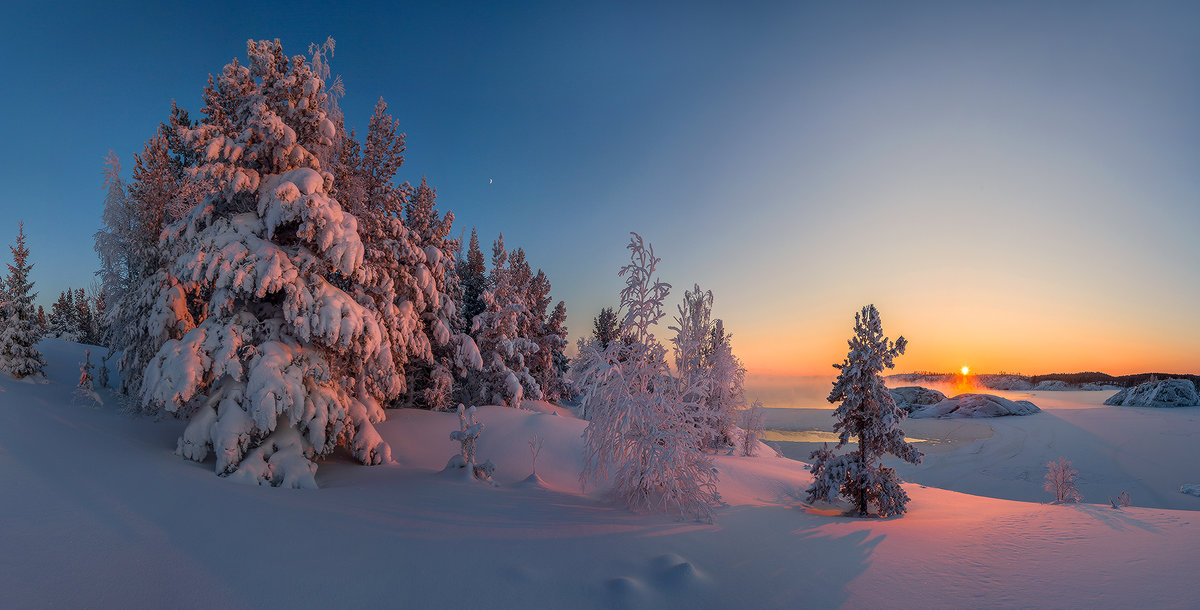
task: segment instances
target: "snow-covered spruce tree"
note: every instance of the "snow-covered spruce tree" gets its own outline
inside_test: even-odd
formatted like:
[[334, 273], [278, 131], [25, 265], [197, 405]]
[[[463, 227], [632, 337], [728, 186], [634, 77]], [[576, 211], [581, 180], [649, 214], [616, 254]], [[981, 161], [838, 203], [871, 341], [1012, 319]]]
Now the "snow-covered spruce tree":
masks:
[[[543, 270], [539, 269], [529, 281], [526, 292], [526, 307], [528, 313], [518, 331], [521, 335], [529, 338], [537, 345], [538, 349], [524, 356], [530, 373], [536, 381], [542, 393], [542, 398], [549, 401], [556, 401], [570, 394], [566, 373], [568, 361], [563, 350], [567, 344], [565, 323], [566, 317], [566, 307], [564, 301], [559, 301], [553, 311], [549, 311], [551, 284]], [[524, 252], [518, 251], [522, 257]]]
[[409, 298], [417, 292], [414, 268], [422, 257], [402, 221], [403, 208], [409, 195], [407, 184], [396, 185], [393, 178], [403, 162], [404, 136], [396, 131], [396, 124], [386, 112], [386, 103], [381, 99], [376, 104], [364, 144], [360, 145], [351, 134], [334, 127], [339, 142], [332, 163], [333, 184], [339, 203], [356, 217], [364, 252], [360, 289], [357, 299], [379, 313], [381, 338], [381, 357], [388, 360], [387, 365], [377, 371], [387, 374], [372, 376], [370, 384], [388, 406], [407, 391], [403, 370], [411, 358], [421, 356], [425, 351], [419, 331], [421, 308]]
[[833, 430], [840, 435], [836, 450], [855, 438], [860, 448], [852, 453], [836, 455], [826, 446], [811, 453], [814, 481], [807, 491], [807, 502], [830, 501], [839, 496], [853, 503], [859, 517], [868, 516], [868, 506], [874, 505], [879, 516], [904, 514], [909, 499], [893, 469], [885, 467], [878, 461], [881, 455], [889, 453], [911, 463], [920, 463], [922, 454], [904, 439], [904, 434], [899, 425], [907, 414], [897, 407], [884, 383], [882, 370], [894, 367], [894, 358], [904, 353], [907, 343], [903, 336], [892, 342], [884, 336], [879, 314], [874, 305], [868, 305], [855, 315], [854, 335], [848, 342], [850, 350], [843, 363], [833, 365], [841, 371], [828, 398], [831, 403], [841, 402], [833, 414], [837, 419]]
[[100, 326], [95, 317], [92, 306], [92, 301], [83, 288], [78, 288], [75, 297], [77, 327], [76, 334], [78, 343], [94, 345], [100, 342], [98, 335]]
[[15, 244], [10, 247], [13, 260], [8, 266], [9, 272], [5, 280], [4, 291], [0, 306], [0, 365], [15, 378], [43, 375], [46, 362], [36, 346], [44, 334], [37, 320], [33, 301], [37, 293], [32, 291], [34, 284], [29, 277], [33, 264], [28, 262], [29, 250], [25, 243], [26, 237], [20, 222]]
[[595, 340], [599, 342], [601, 348], [605, 348], [613, 341], [620, 340], [620, 324], [616, 312], [610, 307], [604, 307], [600, 312], [593, 320], [593, 331], [592, 335]]
[[475, 414], [476, 410], [474, 406], [465, 409], [460, 403], [457, 410], [460, 422], [460, 430], [450, 432], [450, 440], [461, 442], [460, 452], [450, 458], [445, 468], [446, 472], [462, 472], [465, 478], [489, 482], [495, 469], [494, 464], [489, 460], [482, 464], [477, 463], [475, 457], [477, 441], [484, 428], [484, 424], [476, 420]]
[[48, 334], [53, 337], [73, 341], [77, 338], [76, 333], [78, 327], [77, 318], [77, 309], [74, 303], [74, 290], [69, 288], [61, 293], [59, 297], [52, 305], [52, 310], [49, 320], [49, 329]]
[[485, 258], [480, 248], [476, 230], [473, 226], [465, 258], [457, 261], [458, 274], [460, 285], [460, 310], [463, 322], [463, 330], [469, 331], [475, 317], [486, 309], [486, 305], [483, 301], [483, 295], [489, 288]]
[[198, 165], [186, 169], [189, 181], [209, 188], [203, 201], [164, 231], [163, 245], [176, 254], [166, 270], [178, 283], [161, 285], [151, 322], [170, 336], [147, 367], [142, 393], [144, 404], [190, 419], [177, 447], [178, 455], [198, 461], [215, 452], [217, 473], [253, 483], [315, 488], [315, 459], [343, 445], [362, 463], [375, 464], [390, 460], [390, 449], [373, 428], [384, 416], [368, 381], [399, 377], [385, 353], [379, 313], [362, 294], [363, 250], [356, 219], [328, 195], [333, 179], [311, 150], [331, 145], [336, 129], [326, 115], [325, 85], [303, 56], [285, 57], [278, 41], [249, 41], [247, 67], [234, 60], [206, 90], [206, 118], [181, 132], [181, 140], [194, 151]]
[[528, 278], [528, 266], [524, 264], [523, 252], [515, 249], [512, 254], [516, 261], [510, 260], [510, 253], [504, 249], [503, 235], [494, 243], [491, 275], [489, 282], [491, 288], [483, 293], [485, 310], [474, 318], [472, 325], [472, 336], [481, 356], [482, 369], [469, 373], [465, 387], [465, 394], [476, 402], [518, 407], [525, 398], [538, 399], [541, 395], [540, 387], [529, 372], [526, 362], [527, 355], [537, 350], [537, 344], [521, 333], [523, 321], [528, 314], [525, 297]]
[[406, 368], [412, 405], [419, 407], [441, 410], [450, 408], [456, 378], [462, 378], [482, 362], [474, 357], [478, 349], [470, 335], [459, 331], [462, 326], [454, 297], [459, 291], [455, 254], [460, 250], [460, 240], [447, 238], [453, 227], [454, 213], [439, 214], [436, 208], [436, 191], [423, 179], [406, 206], [405, 219], [417, 248], [424, 256], [416, 275], [422, 293], [416, 298], [422, 306], [421, 325], [426, 351]]
[[618, 273], [627, 280], [620, 299], [628, 341], [616, 341], [603, 348], [593, 341], [576, 360], [575, 373], [584, 408], [590, 420], [584, 434], [586, 451], [581, 483], [612, 481], [612, 492], [633, 510], [665, 510], [680, 516], [712, 521], [712, 506], [717, 502], [716, 476], [711, 460], [699, 448], [699, 436], [692, 415], [699, 407], [696, 399], [704, 397], [700, 387], [685, 387], [682, 380], [672, 376], [666, 361], [666, 350], [654, 336], [651, 327], [664, 316], [662, 308], [671, 286], [653, 277], [658, 261], [652, 249], [634, 232], [628, 245], [632, 261]]

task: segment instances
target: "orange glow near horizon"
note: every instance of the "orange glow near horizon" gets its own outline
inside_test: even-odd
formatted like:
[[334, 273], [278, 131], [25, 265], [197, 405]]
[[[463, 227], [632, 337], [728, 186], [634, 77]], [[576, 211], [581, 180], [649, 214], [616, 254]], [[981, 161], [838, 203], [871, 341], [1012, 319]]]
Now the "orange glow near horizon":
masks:
[[[909, 342], [905, 353], [895, 359], [895, 368], [888, 373], [927, 371], [960, 373], [966, 361], [968, 375], [1007, 373], [1030, 375], [1095, 371], [1115, 375], [1156, 372], [1167, 373], [1200, 373], [1200, 342], [1154, 316], [1125, 320], [1107, 318], [1094, 310], [1051, 311], [1048, 317], [1007, 302], [1006, 295], [995, 304], [981, 304], [970, 311], [921, 298], [890, 303], [876, 303], [883, 318], [885, 335], [893, 339], [903, 335]], [[751, 374], [784, 376], [799, 375], [837, 375], [831, 364], [842, 362], [847, 353], [847, 340], [852, 334], [855, 308], [847, 296], [844, 303], [821, 302], [815, 315], [797, 320], [774, 314], [758, 317], [754, 326], [737, 327], [727, 319], [728, 328], [734, 328], [733, 349]]]
[[968, 366], [963, 366], [961, 369], [962, 375], [965, 376], [969, 375], [970, 370]]

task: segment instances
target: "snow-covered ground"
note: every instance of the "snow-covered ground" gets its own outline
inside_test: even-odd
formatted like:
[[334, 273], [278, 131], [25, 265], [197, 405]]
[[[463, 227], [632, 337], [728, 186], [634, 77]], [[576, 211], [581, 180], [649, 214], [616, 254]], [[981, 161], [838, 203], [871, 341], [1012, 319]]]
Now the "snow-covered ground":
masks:
[[[584, 423], [552, 405], [534, 404], [535, 410], [479, 408], [485, 426], [477, 454], [496, 463], [496, 488], [438, 473], [458, 447], [448, 436], [459, 425], [454, 413], [394, 411], [378, 430], [392, 446], [394, 463], [368, 468], [340, 455], [320, 465], [317, 491], [244, 486], [213, 476], [212, 465], [185, 461], [172, 454], [182, 422], [131, 419], [119, 413], [109, 393], [101, 410], [70, 403], [83, 346], [47, 340], [48, 384], [0, 379], [0, 585], [5, 606], [395, 607], [835, 607], [1098, 606], [1181, 607], [1195, 605], [1193, 563], [1200, 544], [1200, 512], [1146, 507], [1181, 502], [1175, 508], [1200, 508], [1200, 498], [1177, 492], [1181, 482], [1200, 480], [1195, 464], [1196, 409], [1153, 411], [1031, 399], [1047, 412], [1015, 419], [905, 422], [910, 435], [933, 440], [925, 463], [903, 476], [940, 478], [947, 486], [989, 496], [1021, 497], [1025, 485], [1039, 485], [1046, 457], [1067, 456], [1081, 473], [1085, 501], [1105, 504], [1044, 505], [1045, 491], [1016, 502], [909, 484], [909, 513], [901, 518], [859, 521], [801, 505], [800, 498], [810, 479], [802, 464], [764, 452], [757, 458], [717, 457], [723, 500], [714, 524], [680, 523], [656, 515], [636, 515], [604, 501], [602, 491], [578, 487]], [[536, 465], [545, 487], [518, 484], [532, 472], [528, 440], [535, 433], [546, 441]], [[1135, 506], [1120, 511], [1109, 508], [1099, 491], [1130, 491]], [[1143, 476], [1156, 468], [1169, 471], [1157, 478]], [[1189, 473], [1166, 490], [1166, 479]]]

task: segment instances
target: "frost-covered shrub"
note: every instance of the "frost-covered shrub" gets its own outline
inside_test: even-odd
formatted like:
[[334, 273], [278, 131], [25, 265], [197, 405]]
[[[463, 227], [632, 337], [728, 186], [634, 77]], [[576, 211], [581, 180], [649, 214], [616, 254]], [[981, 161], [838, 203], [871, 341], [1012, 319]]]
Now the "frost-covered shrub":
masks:
[[1120, 509], [1131, 505], [1131, 498], [1127, 491], [1122, 491], [1115, 500], [1111, 497], [1109, 498], [1112, 509]]
[[482, 464], [478, 464], [475, 457], [477, 440], [484, 429], [484, 424], [477, 421], [475, 416], [476, 408], [473, 406], [466, 408], [460, 403], [457, 410], [460, 422], [460, 429], [450, 433], [450, 439], [461, 443], [460, 452], [450, 458], [445, 468], [448, 471], [462, 471], [467, 478], [490, 482], [495, 467], [489, 459]]
[[8, 267], [9, 272], [5, 279], [0, 300], [0, 366], [16, 378], [43, 375], [46, 362], [35, 344], [42, 339], [43, 331], [38, 322], [33, 300], [37, 293], [31, 291], [35, 284], [28, 278], [33, 266], [28, 260], [29, 250], [25, 243], [25, 234], [20, 223], [16, 243], [10, 247], [13, 261]]
[[80, 367], [80, 377], [73, 395], [75, 402], [82, 404], [86, 404], [98, 408], [103, 405], [103, 401], [95, 390], [93, 376], [93, 369], [94, 367], [90, 361], [90, 350], [84, 350], [85, 359], [79, 363]]
[[699, 412], [704, 394], [699, 386], [687, 386], [671, 374], [666, 362], [666, 350], [655, 338], [650, 327], [663, 317], [662, 306], [671, 286], [652, 277], [659, 260], [636, 232], [630, 240], [631, 263], [622, 268], [619, 274], [627, 279], [621, 294], [621, 307], [625, 312], [624, 328], [630, 340], [612, 342], [602, 349], [599, 342], [588, 342], [586, 351], [577, 358], [575, 378], [579, 380], [583, 409], [590, 420], [585, 432], [586, 457], [580, 483], [611, 481], [613, 494], [635, 510], [661, 510], [676, 513], [679, 517], [712, 520], [712, 506], [719, 500], [712, 460], [700, 450], [701, 433], [695, 414]]
[[285, 57], [278, 41], [248, 42], [249, 66], [232, 61], [206, 90], [205, 119], [193, 126], [179, 126], [179, 137], [196, 161], [186, 171], [190, 184], [203, 190], [202, 201], [165, 229], [161, 244], [172, 257], [149, 296], [148, 333], [166, 338], [146, 368], [141, 398], [148, 409], [161, 410], [191, 420], [177, 444], [177, 454], [200, 462], [214, 452], [216, 473], [261, 484], [315, 487], [313, 460], [343, 446], [366, 465], [390, 461], [390, 449], [373, 427], [385, 417], [379, 401], [393, 399], [398, 374], [381, 330], [380, 312], [362, 287], [366, 279], [357, 219], [329, 195], [333, 179], [316, 153], [331, 147], [337, 129], [326, 113], [329, 103], [324, 82], [303, 56]]
[[1044, 489], [1054, 495], [1054, 503], [1073, 503], [1081, 501], [1083, 498], [1075, 483], [1079, 473], [1073, 469], [1071, 462], [1064, 457], [1060, 457], [1057, 461], [1047, 463], [1047, 473], [1045, 477]]
[[750, 407], [742, 410], [738, 414], [738, 423], [742, 431], [740, 447], [740, 454], [745, 457], [751, 457], [755, 455], [763, 429], [763, 407], [759, 401]]
[[533, 434], [528, 443], [532, 458], [531, 463], [532, 477], [536, 478], [536, 462], [544, 445], [544, 438], [537, 434]]
[[873, 305], [868, 305], [855, 315], [855, 334], [849, 341], [850, 350], [844, 362], [833, 366], [841, 371], [827, 400], [832, 403], [841, 402], [833, 414], [837, 419], [833, 429], [840, 434], [836, 450], [855, 439], [860, 448], [852, 453], [837, 455], [826, 446], [811, 453], [814, 481], [807, 491], [807, 502], [829, 501], [839, 496], [853, 503], [859, 516], [868, 516], [868, 507], [874, 505], [879, 516], [904, 514], [909, 499], [895, 471], [879, 464], [879, 457], [887, 452], [913, 464], [921, 462], [922, 453], [906, 441], [899, 425], [906, 415], [896, 404], [884, 383], [883, 370], [894, 366], [894, 357], [904, 353], [907, 342], [902, 336], [893, 343], [883, 335], [879, 313]]

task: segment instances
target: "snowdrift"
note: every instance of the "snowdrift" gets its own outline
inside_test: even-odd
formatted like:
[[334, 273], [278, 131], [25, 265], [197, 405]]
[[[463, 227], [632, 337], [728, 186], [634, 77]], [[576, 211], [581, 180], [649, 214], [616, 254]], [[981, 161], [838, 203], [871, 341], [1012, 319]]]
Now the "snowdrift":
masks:
[[909, 415], [913, 418], [960, 418], [1015, 416], [1035, 414], [1042, 410], [1027, 400], [1012, 400], [998, 396], [986, 394], [961, 394], [951, 398], [947, 398], [936, 403], [916, 408]]
[[1131, 406], [1161, 408], [1200, 406], [1200, 395], [1191, 381], [1186, 379], [1169, 379], [1143, 383], [1133, 387], [1123, 389], [1105, 401], [1104, 404], [1114, 406]]
[[[0, 379], [0, 575], [5, 607], [535, 607], [928, 607], [1027, 606], [1183, 606], [1193, 603], [1194, 556], [1200, 545], [1199, 512], [1136, 507], [1119, 510], [1093, 505], [1060, 506], [994, 499], [908, 484], [909, 513], [900, 519], [851, 519], [799, 501], [811, 479], [804, 464], [762, 450], [757, 457], [715, 456], [723, 501], [713, 526], [631, 513], [605, 500], [605, 489], [579, 489], [583, 423], [562, 408], [532, 403], [533, 410], [481, 406], [478, 457], [494, 461], [497, 487], [438, 474], [460, 445], [448, 437], [459, 425], [457, 414], [410, 410], [390, 411], [377, 430], [394, 449], [392, 463], [364, 467], [342, 452], [320, 463], [317, 491], [244, 486], [212, 475], [212, 463], [198, 464], [172, 454], [184, 422], [127, 417], [118, 411], [116, 397], [101, 389], [106, 407], [93, 409], [70, 404], [83, 346], [55, 340], [40, 344], [49, 364], [45, 384]], [[521, 485], [534, 471], [528, 440], [535, 434], [545, 440], [535, 468], [542, 483]]]

